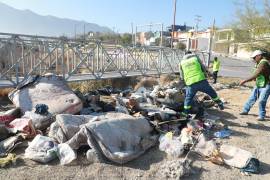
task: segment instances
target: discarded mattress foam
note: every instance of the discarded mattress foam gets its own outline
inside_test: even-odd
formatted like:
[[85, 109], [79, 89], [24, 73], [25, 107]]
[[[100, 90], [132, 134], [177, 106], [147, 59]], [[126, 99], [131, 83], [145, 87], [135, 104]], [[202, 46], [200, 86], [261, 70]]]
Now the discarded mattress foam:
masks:
[[242, 168], [246, 167], [250, 160], [253, 156], [251, 152], [241, 149], [240, 148], [228, 145], [221, 145], [220, 149], [220, 153], [224, 161], [227, 165], [232, 166], [238, 168]]
[[[97, 117], [90, 115], [78, 115], [62, 114], [58, 114], [60, 115], [56, 115], [56, 120], [55, 122], [51, 124], [50, 129], [48, 135], [49, 137], [53, 138], [60, 143], [64, 143], [66, 142], [73, 137], [76, 133], [80, 131], [81, 125], [83, 125], [91, 121], [99, 120], [97, 118]], [[86, 142], [85, 142], [86, 144], [88, 143]]]
[[10, 100], [14, 103], [16, 107], [19, 107], [24, 114], [26, 111], [30, 111], [38, 104], [46, 104], [49, 108], [49, 112], [53, 114], [62, 114], [60, 113], [74, 114], [79, 113], [82, 108], [82, 103], [80, 99], [72, 92], [61, 77], [53, 75], [50, 75], [42, 77], [38, 77], [31, 81], [26, 80], [26, 81], [21, 83], [17, 88], [9, 94]]
[[[63, 115], [56, 115], [56, 122], [52, 124], [50, 129], [49, 136], [55, 138], [60, 144], [68, 140], [66, 143], [73, 149], [78, 149], [82, 144], [87, 144], [99, 154], [103, 155], [108, 159], [116, 163], [123, 164], [136, 158], [142, 154], [148, 149], [154, 145], [157, 141], [157, 136], [153, 135], [152, 137], [150, 134], [152, 129], [148, 122], [145, 118], [135, 118], [127, 114], [110, 112], [108, 113], [100, 114], [96, 116], [85, 116]], [[76, 135], [73, 133], [77, 131]]]

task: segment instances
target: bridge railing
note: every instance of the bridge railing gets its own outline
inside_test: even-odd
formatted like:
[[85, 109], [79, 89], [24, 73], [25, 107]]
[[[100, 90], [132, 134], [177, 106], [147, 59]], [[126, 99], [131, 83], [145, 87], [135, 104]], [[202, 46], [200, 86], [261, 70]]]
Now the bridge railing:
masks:
[[66, 81], [74, 81], [120, 77], [143, 75], [149, 75], [170, 73], [174, 73], [178, 72], [178, 65], [183, 56], [183, 51], [174, 49], [157, 47], [127, 47], [103, 43], [99, 41], [82, 40], [78, 40], [63, 38], [24, 35], [0, 33], [0, 85], [6, 84], [6, 86], [15, 86], [32, 75], [43, 75], [48, 73], [52, 73], [63, 76]]

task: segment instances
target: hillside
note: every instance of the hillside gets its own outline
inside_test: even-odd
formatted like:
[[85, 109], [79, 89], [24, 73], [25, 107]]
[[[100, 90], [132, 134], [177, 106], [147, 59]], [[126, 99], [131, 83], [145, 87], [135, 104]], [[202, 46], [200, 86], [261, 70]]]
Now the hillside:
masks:
[[27, 34], [39, 35], [50, 36], [58, 36], [65, 35], [70, 37], [74, 36], [75, 30], [75, 25], [76, 27], [77, 33], [83, 33], [84, 25], [85, 25], [86, 32], [92, 31], [95, 32], [113, 32], [107, 27], [101, 26], [97, 24], [85, 22], [86, 21], [80, 21], [69, 19], [65, 19], [52, 16], [42, 16], [35, 13], [29, 10], [18, 10], [0, 2], [0, 32], [10, 33]]

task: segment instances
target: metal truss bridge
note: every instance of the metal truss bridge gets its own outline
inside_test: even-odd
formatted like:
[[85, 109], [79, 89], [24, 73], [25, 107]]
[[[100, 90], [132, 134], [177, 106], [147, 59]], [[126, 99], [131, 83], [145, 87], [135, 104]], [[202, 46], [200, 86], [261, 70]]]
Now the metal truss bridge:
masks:
[[[0, 33], [0, 88], [7, 87], [16, 87], [18, 84], [32, 75], [43, 75], [49, 73], [60, 75], [67, 81], [80, 81], [98, 79], [116, 78], [134, 76], [143, 76], [152, 75], [171, 74], [179, 72], [178, 65], [183, 55], [183, 51], [161, 47], [124, 47], [124, 46], [108, 44], [93, 40], [68, 39], [64, 37], [61, 38], [39, 36], [23, 35], [18, 34]], [[203, 61], [208, 53], [201, 53]]]

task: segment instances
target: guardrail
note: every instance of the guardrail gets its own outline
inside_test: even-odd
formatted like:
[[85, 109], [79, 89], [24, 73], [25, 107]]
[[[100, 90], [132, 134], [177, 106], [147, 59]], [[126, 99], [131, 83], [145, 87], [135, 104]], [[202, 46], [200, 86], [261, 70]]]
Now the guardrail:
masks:
[[[63, 76], [66, 81], [78, 81], [96, 79], [100, 79], [124, 77], [128, 76], [169, 74], [178, 72], [178, 65], [184, 53], [183, 51], [174, 49], [158, 47], [127, 47], [103, 43], [99, 41], [89, 40], [78, 40], [63, 38], [23, 35], [17, 34], [0, 33], [0, 87], [12, 87], [16, 86], [22, 81], [33, 75], [43, 75], [48, 73], [52, 73]], [[202, 52], [200, 55], [203, 61], [207, 53]]]

